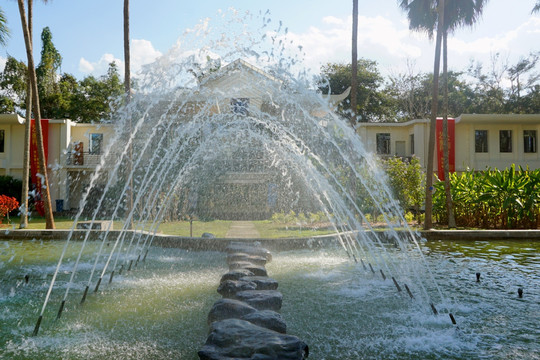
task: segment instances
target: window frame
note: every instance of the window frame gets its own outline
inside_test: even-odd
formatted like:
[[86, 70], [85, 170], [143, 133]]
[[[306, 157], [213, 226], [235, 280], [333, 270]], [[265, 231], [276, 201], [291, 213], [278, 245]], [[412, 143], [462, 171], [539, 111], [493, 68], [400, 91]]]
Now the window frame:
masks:
[[513, 151], [512, 137], [513, 135], [512, 130], [506, 129], [504, 130], [499, 130], [499, 152], [502, 153], [512, 153]]
[[[91, 133], [90, 135], [89, 142], [89, 146], [88, 153], [92, 155], [100, 155], [102, 154], [103, 138], [103, 133]], [[100, 138], [98, 142], [94, 138], [95, 135]], [[98, 145], [96, 150], [96, 147], [96, 142], [100, 144]]]
[[6, 140], [5, 133], [6, 133], [5, 129], [0, 129], [0, 153], [5, 153], [5, 138]]
[[[475, 153], [488, 153], [489, 151], [489, 144], [488, 140], [489, 138], [489, 134], [488, 130], [480, 129], [479, 130], [475, 130], [475, 136], [474, 134], [475, 144]], [[481, 137], [480, 139], [480, 135], [482, 135]], [[481, 140], [483, 141], [478, 141]]]
[[523, 130], [524, 153], [537, 153], [537, 131], [535, 130]]
[[376, 133], [376, 153], [379, 155], [391, 155], [391, 134], [389, 133]]

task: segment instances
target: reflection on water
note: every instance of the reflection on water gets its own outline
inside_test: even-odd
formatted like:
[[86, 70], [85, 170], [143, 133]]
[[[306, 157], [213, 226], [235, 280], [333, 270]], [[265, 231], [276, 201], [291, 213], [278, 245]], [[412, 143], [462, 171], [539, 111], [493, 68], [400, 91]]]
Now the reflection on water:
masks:
[[[504, 241], [484, 242], [460, 242], [440, 241], [421, 244], [429, 266], [447, 298], [436, 304], [442, 314], [436, 317], [420, 303], [397, 291], [393, 284], [349, 261], [340, 249], [310, 250], [275, 253], [273, 262], [267, 265], [268, 273], [278, 280], [284, 297], [282, 313], [288, 325], [288, 332], [300, 337], [310, 345], [312, 359], [539, 359], [540, 319], [540, 243]], [[78, 305], [90, 270], [92, 245], [83, 257], [82, 272], [78, 277], [61, 320], [55, 323], [54, 318], [79, 244], [74, 243], [59, 278], [60, 290], [55, 291], [39, 337], [30, 337], [55, 265], [54, 256], [62, 248], [63, 242], [34, 241], [0, 242], [0, 358], [19, 359], [195, 359], [207, 335], [206, 317], [212, 304], [220, 296], [215, 292], [220, 276], [226, 271], [224, 254], [213, 252], [189, 252], [180, 250], [153, 248], [146, 262], [129, 273], [116, 277], [112, 284], [103, 286], [99, 294], [91, 294], [83, 306]], [[404, 254], [389, 246], [389, 255], [399, 258], [406, 256], [419, 257], [413, 253]], [[450, 310], [457, 318], [459, 330], [451, 324], [447, 314]], [[517, 287], [524, 288], [524, 298], [518, 299]], [[475, 272], [481, 272], [481, 282], [476, 282]], [[23, 277], [30, 273], [28, 285]]]

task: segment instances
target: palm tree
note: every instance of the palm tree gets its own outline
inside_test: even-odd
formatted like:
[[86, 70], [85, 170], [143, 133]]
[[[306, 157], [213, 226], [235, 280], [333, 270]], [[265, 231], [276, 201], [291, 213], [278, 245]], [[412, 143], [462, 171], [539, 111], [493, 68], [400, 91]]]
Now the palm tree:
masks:
[[5, 46], [7, 43], [7, 38], [8, 40], [10, 34], [9, 29], [7, 26], [7, 19], [2, 9], [0, 7], [0, 45]]
[[483, 11], [483, 7], [488, 0], [447, 0], [444, 13], [443, 42], [443, 121], [443, 142], [445, 189], [448, 218], [448, 226], [452, 228], [456, 227], [449, 175], [449, 160], [448, 137], [448, 74], [447, 43], [448, 33], [454, 31], [458, 28], [465, 25], [470, 26], [474, 25]]
[[434, 63], [432, 97], [428, 151], [426, 185], [425, 216], [424, 228], [428, 229], [432, 228], [432, 205], [433, 201], [432, 197], [433, 183], [434, 157], [436, 129], [436, 119], [438, 108], [438, 97], [441, 47], [443, 22], [441, 21], [437, 22], [436, 19], [444, 19], [444, 0], [400, 0], [400, 7], [407, 12], [410, 29], [427, 32], [428, 36], [432, 39], [434, 30], [436, 27], [436, 41]]
[[[32, 0], [29, 0], [29, 16], [27, 21], [25, 10], [24, 0], [18, 0], [19, 11], [21, 19], [22, 28], [25, 41], [28, 63], [28, 73], [31, 85], [31, 90], [27, 97], [32, 97], [32, 107], [34, 114], [37, 139], [37, 145], [39, 164], [39, 170], [43, 177], [42, 193], [44, 204], [47, 229], [54, 229], [55, 227], [50, 197], [46, 158], [43, 143], [43, 137], [41, 125], [41, 119], [39, 103], [39, 98], [37, 88], [37, 80], [33, 56], [33, 51], [31, 37], [32, 12], [30, 9]], [[29, 113], [30, 109], [27, 109], [27, 114]], [[27, 119], [27, 126], [30, 122]]]
[[352, 56], [351, 69], [352, 73], [351, 82], [351, 94], [350, 92], [351, 100], [351, 125], [354, 129], [356, 125], [357, 101], [357, 81], [358, 65], [357, 44], [358, 22], [358, 0], [353, 0], [352, 32]]
[[429, 229], [432, 225], [432, 207], [433, 165], [435, 138], [435, 127], [438, 103], [438, 87], [441, 41], [444, 47], [443, 54], [443, 75], [444, 87], [443, 94], [444, 98], [443, 103], [443, 133], [445, 185], [449, 223], [449, 227], [455, 227], [452, 199], [450, 190], [448, 148], [448, 126], [447, 57], [447, 34], [464, 25], [473, 25], [480, 15], [487, 0], [400, 0], [400, 7], [406, 11], [409, 19], [411, 29], [426, 31], [431, 38], [435, 27], [437, 28], [437, 38], [435, 59], [433, 89], [428, 156], [426, 190], [426, 215], [424, 227]]

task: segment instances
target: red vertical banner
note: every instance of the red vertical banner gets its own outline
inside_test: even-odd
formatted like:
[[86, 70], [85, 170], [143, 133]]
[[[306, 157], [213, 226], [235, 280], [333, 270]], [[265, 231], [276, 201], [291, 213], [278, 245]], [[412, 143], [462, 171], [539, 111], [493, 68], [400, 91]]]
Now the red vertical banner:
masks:
[[[436, 135], [437, 133], [436, 142], [437, 158], [438, 168], [438, 176], [440, 180], [444, 180], [444, 152], [443, 147], [444, 143], [443, 138], [443, 118], [436, 118]], [[448, 138], [449, 160], [449, 172], [451, 173], [455, 172], [455, 120], [452, 118], [448, 118]]]
[[[42, 183], [42, 177], [38, 176], [39, 172], [39, 160], [37, 136], [37, 129], [33, 118], [31, 121], [31, 130], [30, 153], [30, 165], [31, 181], [34, 186], [35, 192], [35, 207], [37, 212], [42, 216], [44, 216], [44, 208], [41, 195]], [[49, 119], [42, 119], [41, 124], [46, 162], [47, 164], [48, 152], [48, 147]]]

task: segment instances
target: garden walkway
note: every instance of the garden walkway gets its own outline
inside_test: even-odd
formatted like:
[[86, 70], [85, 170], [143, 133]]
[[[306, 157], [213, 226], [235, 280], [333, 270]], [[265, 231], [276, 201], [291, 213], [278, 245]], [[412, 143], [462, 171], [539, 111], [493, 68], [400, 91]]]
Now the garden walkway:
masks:
[[260, 235], [254, 225], [252, 221], [233, 221], [231, 224], [229, 229], [226, 235], [226, 238], [260, 238]]

